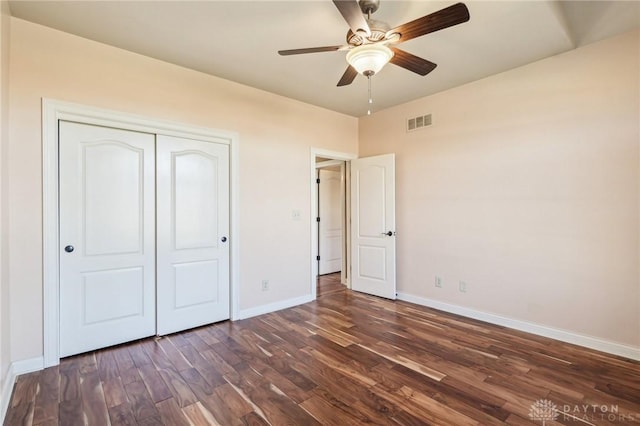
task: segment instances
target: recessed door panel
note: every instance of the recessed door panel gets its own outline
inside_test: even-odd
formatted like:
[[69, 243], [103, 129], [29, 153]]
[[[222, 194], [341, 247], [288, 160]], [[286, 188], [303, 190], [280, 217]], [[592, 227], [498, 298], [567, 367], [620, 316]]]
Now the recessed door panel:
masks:
[[67, 356], [148, 336], [155, 334], [155, 180], [154, 135], [61, 121], [59, 125], [60, 149], [60, 355]]
[[198, 305], [218, 302], [220, 290], [219, 287], [220, 283], [215, 280], [211, 281], [211, 277], [218, 277], [218, 260], [210, 260], [212, 261], [192, 262], [174, 265], [175, 271], [174, 287], [175, 297], [175, 309], [180, 309], [189, 308]]
[[384, 282], [386, 279], [386, 249], [383, 247], [359, 245], [358, 250], [358, 277]]
[[141, 267], [82, 273], [83, 289], [84, 325], [101, 323], [133, 317], [144, 317], [144, 273]]
[[381, 230], [386, 229], [385, 204], [386, 196], [385, 191], [386, 187], [385, 180], [385, 168], [377, 165], [362, 168], [357, 174], [356, 185], [357, 190], [356, 194], [359, 206], [358, 211], [357, 231], [359, 237], [377, 238], [381, 238]]
[[[117, 141], [98, 141], [82, 145], [82, 161], [83, 185], [82, 192], [84, 211], [83, 217], [85, 232], [85, 255], [92, 256], [115, 254], [138, 253], [142, 251], [143, 229], [144, 220], [143, 216], [144, 180], [144, 150]], [[117, 234], [119, 238], [112, 238]]]
[[172, 207], [175, 213], [174, 224], [174, 234], [175, 250], [214, 247], [218, 245], [218, 183], [219, 168], [218, 158], [202, 152], [186, 152], [172, 153], [173, 171], [173, 200]]

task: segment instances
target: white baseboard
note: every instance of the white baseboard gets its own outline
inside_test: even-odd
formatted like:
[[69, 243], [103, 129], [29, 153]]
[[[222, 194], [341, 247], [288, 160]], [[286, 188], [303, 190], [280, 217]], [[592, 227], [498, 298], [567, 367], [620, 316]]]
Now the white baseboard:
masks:
[[15, 372], [13, 370], [13, 365], [10, 365], [6, 374], [2, 387], [0, 398], [0, 419], [3, 424], [10, 400], [13, 388], [15, 382], [16, 376]]
[[35, 358], [14, 362], [10, 364], [3, 383], [0, 398], [0, 419], [3, 424], [4, 420], [6, 414], [14, 386], [17, 376], [31, 372], [41, 370], [44, 368], [44, 358], [42, 357]]
[[290, 299], [256, 307], [243, 310], [240, 311], [236, 319], [244, 319], [285, 309], [306, 303], [310, 302], [314, 300], [311, 295], [306, 295], [301, 297]]
[[525, 321], [514, 319], [442, 302], [431, 299], [419, 297], [404, 293], [398, 293], [397, 298], [404, 301], [479, 320], [490, 323], [538, 335], [616, 355], [640, 361], [640, 347], [635, 347], [580, 334]]

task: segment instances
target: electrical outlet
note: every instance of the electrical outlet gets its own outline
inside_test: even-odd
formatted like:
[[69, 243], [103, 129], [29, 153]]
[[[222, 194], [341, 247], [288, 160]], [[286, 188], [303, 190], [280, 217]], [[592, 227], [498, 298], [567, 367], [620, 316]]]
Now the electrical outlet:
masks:
[[292, 220], [296, 221], [300, 221], [301, 219], [301, 211], [299, 210], [292, 210]]
[[269, 281], [267, 280], [262, 280], [262, 291], [268, 291], [269, 289]]
[[459, 291], [465, 293], [467, 292], [467, 283], [463, 281], [460, 281], [459, 284]]
[[442, 278], [439, 276], [435, 276], [435, 287], [440, 288], [442, 288]]

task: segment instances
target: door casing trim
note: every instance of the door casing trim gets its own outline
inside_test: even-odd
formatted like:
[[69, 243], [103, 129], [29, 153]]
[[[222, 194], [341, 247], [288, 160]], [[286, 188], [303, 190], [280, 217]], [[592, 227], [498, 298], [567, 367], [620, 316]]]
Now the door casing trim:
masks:
[[58, 167], [59, 155], [58, 121], [63, 120], [163, 135], [173, 136], [230, 145], [230, 268], [231, 320], [235, 320], [240, 311], [239, 290], [239, 170], [239, 136], [237, 132], [202, 127], [162, 120], [56, 100], [42, 98], [42, 127], [43, 161], [42, 165], [43, 205], [43, 347], [45, 368], [59, 364], [59, 262], [60, 252], [59, 229], [59, 171]]

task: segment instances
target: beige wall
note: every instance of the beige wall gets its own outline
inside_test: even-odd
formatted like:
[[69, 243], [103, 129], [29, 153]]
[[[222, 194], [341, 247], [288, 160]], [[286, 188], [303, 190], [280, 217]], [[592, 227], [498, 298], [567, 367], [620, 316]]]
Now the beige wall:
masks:
[[[639, 238], [640, 226], [639, 33], [633, 32], [380, 112], [360, 120], [359, 156], [396, 152], [397, 165], [398, 292], [616, 342], [640, 348]], [[405, 132], [405, 118], [433, 113], [433, 126], [410, 133]], [[468, 293], [457, 291], [460, 280], [468, 282]], [[434, 287], [434, 276], [443, 277], [443, 289]], [[440, 64], [441, 72], [446, 72], [446, 65]]]
[[[640, 225], [640, 162], [638, 32], [611, 39], [360, 119], [360, 156], [397, 152], [398, 288], [400, 292], [636, 346], [640, 346]], [[309, 148], [314, 147], [352, 153], [358, 149], [358, 123], [356, 119], [22, 21], [11, 17], [11, 83], [9, 145], [6, 138], [6, 120], [2, 120], [1, 183], [2, 247], [11, 246], [11, 257], [2, 249], [2, 285], [0, 295], [0, 363], [6, 368], [9, 346], [13, 362], [42, 355], [42, 230], [40, 102], [45, 97], [186, 123], [235, 131], [240, 133], [241, 309], [248, 309], [309, 294], [310, 274]], [[411, 134], [404, 131], [404, 118], [432, 112], [434, 126]], [[11, 330], [6, 326], [8, 282], [10, 286]], [[436, 274], [444, 278], [444, 288], [436, 290], [432, 282]], [[270, 279], [270, 292], [259, 291], [261, 279]], [[460, 279], [469, 283], [466, 295], [456, 290]], [[291, 210], [301, 210], [303, 221], [291, 221]]]
[[10, 361], [10, 336], [8, 263], [9, 259], [8, 240], [8, 165], [7, 149], [8, 145], [9, 113], [9, 35], [10, 21], [7, 1], [2, 0], [0, 4], [0, 388], [2, 390], [6, 379]]
[[[41, 98], [46, 97], [157, 118], [238, 132], [240, 136], [240, 293], [241, 309], [248, 309], [310, 294], [310, 147], [353, 153], [357, 152], [357, 119], [111, 47], [13, 18], [11, 22], [11, 120], [9, 154], [11, 159], [10, 178], [10, 260], [12, 361], [42, 356], [42, 267]], [[292, 209], [302, 211], [302, 221], [291, 221]], [[270, 280], [270, 291], [261, 292], [262, 278]]]

